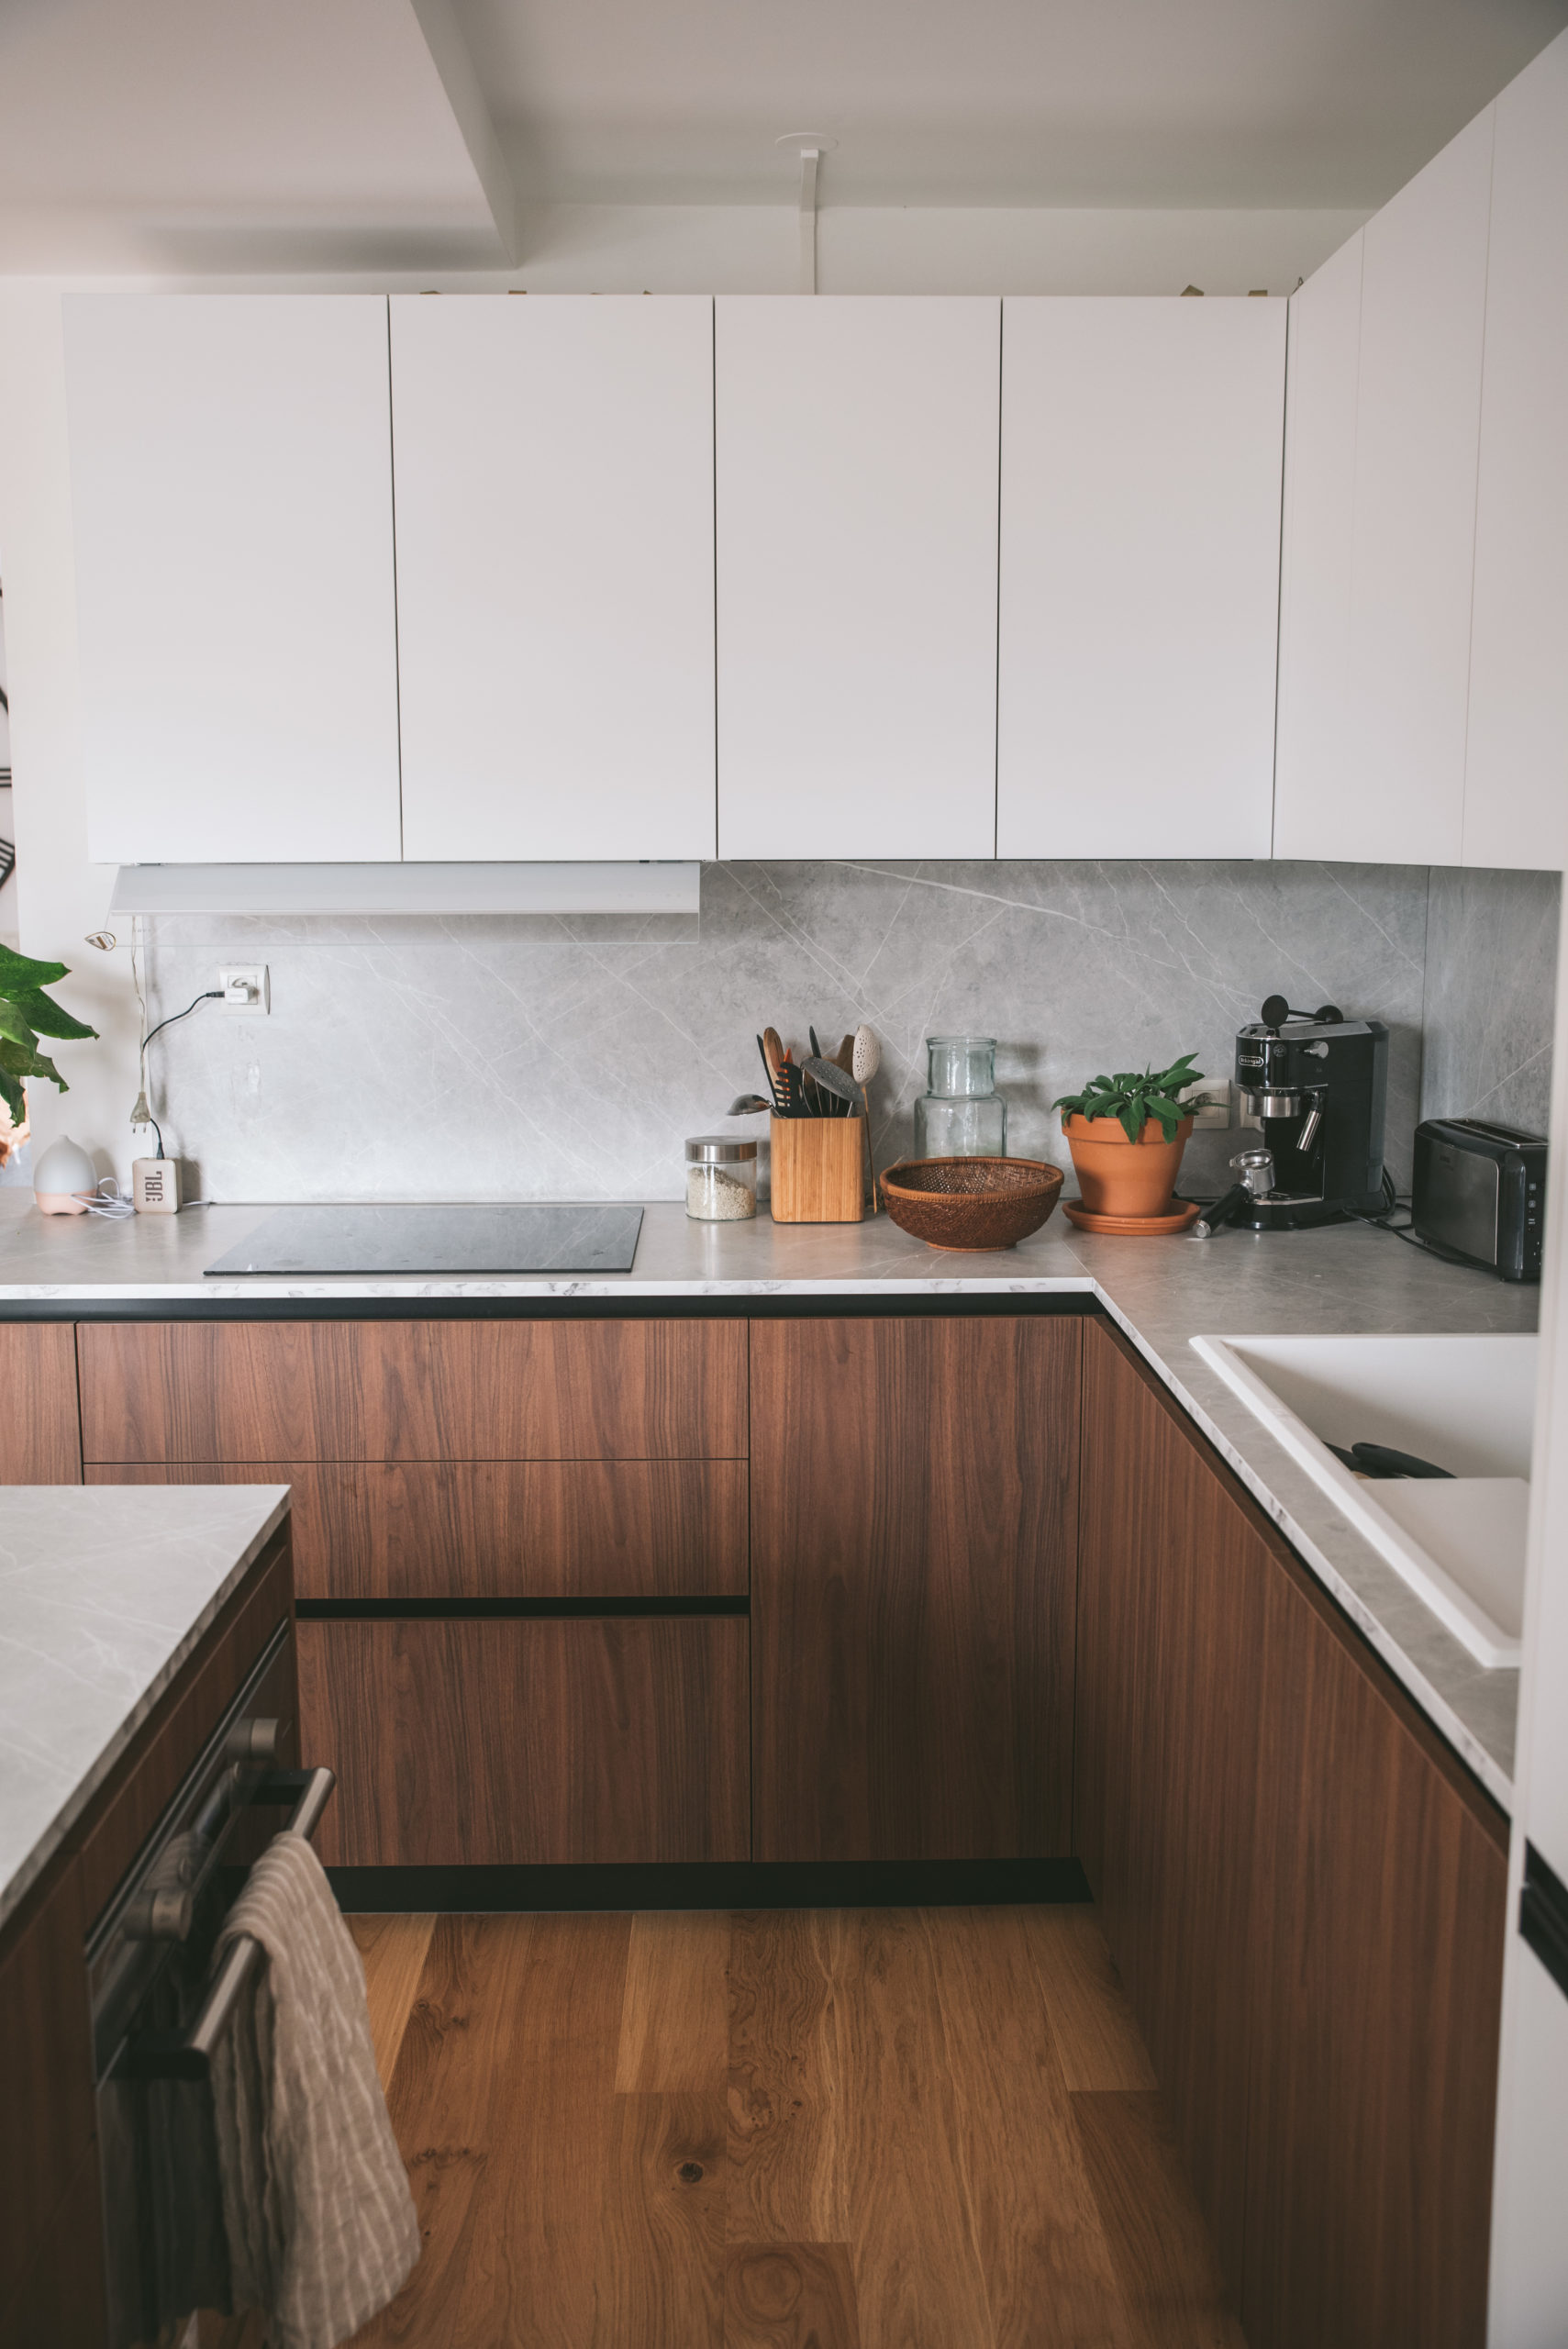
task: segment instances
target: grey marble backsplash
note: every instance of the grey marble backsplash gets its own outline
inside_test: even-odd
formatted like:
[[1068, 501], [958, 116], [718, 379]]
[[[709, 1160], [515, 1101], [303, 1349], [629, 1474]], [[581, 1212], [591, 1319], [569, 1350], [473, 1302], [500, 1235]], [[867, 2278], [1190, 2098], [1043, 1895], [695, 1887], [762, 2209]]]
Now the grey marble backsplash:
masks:
[[1434, 869], [1430, 875], [1423, 1035], [1422, 1115], [1481, 1117], [1545, 1135], [1549, 1123], [1561, 885], [1557, 873]]
[[[1422, 1008], [1432, 994], [1426, 868], [1287, 863], [718, 864], [705, 869], [700, 918], [159, 918], [146, 925], [150, 1019], [181, 1008], [230, 960], [266, 960], [273, 1010], [265, 1020], [202, 1010], [153, 1043], [150, 1071], [166, 1140], [206, 1197], [217, 1199], [680, 1197], [683, 1143], [761, 1081], [754, 1036], [768, 1020], [801, 1041], [811, 1021], [826, 1041], [866, 1019], [884, 1041], [884, 1068], [872, 1091], [877, 1164], [906, 1152], [930, 1032], [995, 1033], [1012, 1151], [1067, 1162], [1051, 1099], [1105, 1068], [1162, 1064], [1188, 1051], [1208, 1073], [1229, 1074], [1234, 1030], [1272, 991], [1384, 1018], [1393, 1033], [1387, 1155], [1403, 1182], [1422, 1094]], [[1529, 992], [1509, 1029], [1450, 973], [1440, 1008], [1453, 1068], [1485, 1070], [1496, 1041], [1509, 1063], [1545, 1065], [1538, 950]], [[1195, 1134], [1183, 1180], [1198, 1190], [1220, 1187], [1236, 1133]], [[1462, 890], [1443, 920], [1491, 931], [1496, 980], [1508, 974], [1496, 916]]]

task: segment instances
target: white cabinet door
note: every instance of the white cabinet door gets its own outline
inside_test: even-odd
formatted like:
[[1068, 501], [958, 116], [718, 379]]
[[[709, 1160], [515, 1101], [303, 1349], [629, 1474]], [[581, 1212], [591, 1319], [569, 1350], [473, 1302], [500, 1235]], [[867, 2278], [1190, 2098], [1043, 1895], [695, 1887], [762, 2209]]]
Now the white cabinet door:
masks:
[[1364, 228], [1347, 722], [1353, 752], [1320, 796], [1313, 853], [1337, 859], [1457, 863], [1461, 858], [1486, 256], [1494, 109], [1488, 107]]
[[1477, 495], [1468, 746], [1462, 859], [1467, 865], [1550, 868], [1568, 864], [1568, 39], [1567, 33], [1554, 42], [1496, 101]]
[[68, 298], [65, 328], [90, 855], [114, 863], [378, 861], [400, 855], [397, 716], [386, 303], [380, 296], [120, 296]]
[[709, 297], [398, 297], [391, 302], [405, 851], [412, 860], [615, 860], [711, 858], [715, 852], [712, 306]]
[[1361, 301], [1364, 232], [1359, 232], [1290, 297], [1276, 751], [1274, 854], [1281, 859], [1355, 853], [1348, 826], [1337, 851], [1325, 848], [1324, 805], [1354, 806], [1345, 770], [1351, 750], [1347, 723]]
[[1283, 301], [1032, 296], [1006, 301], [1004, 326], [997, 852], [1002, 858], [1262, 857], [1271, 841], [1285, 317]]
[[995, 850], [995, 628], [1000, 302], [990, 297], [719, 297], [716, 318], [719, 849], [724, 858], [989, 858]]

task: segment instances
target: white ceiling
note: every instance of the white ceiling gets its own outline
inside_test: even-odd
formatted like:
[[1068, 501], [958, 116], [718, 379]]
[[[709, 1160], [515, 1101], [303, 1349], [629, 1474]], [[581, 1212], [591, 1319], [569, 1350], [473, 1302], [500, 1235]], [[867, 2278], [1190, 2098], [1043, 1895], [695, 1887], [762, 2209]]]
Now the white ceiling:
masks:
[[560, 201], [779, 201], [793, 167], [772, 145], [776, 135], [802, 128], [836, 136], [820, 179], [824, 202], [1119, 206], [1373, 206], [1396, 191], [1568, 21], [1568, 0], [453, 0], [494, 117], [520, 184]]
[[462, 268], [495, 265], [509, 232], [510, 181], [533, 202], [784, 204], [796, 171], [778, 135], [813, 129], [832, 139], [819, 189], [824, 205], [1367, 208], [1385, 199], [1568, 21], [1568, 0], [0, 0], [0, 271]]

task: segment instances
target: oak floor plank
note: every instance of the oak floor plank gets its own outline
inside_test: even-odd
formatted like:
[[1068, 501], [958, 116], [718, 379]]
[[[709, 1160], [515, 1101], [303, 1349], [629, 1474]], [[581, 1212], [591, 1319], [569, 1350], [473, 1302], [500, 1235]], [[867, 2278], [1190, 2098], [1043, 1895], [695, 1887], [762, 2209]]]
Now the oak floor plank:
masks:
[[728, 1971], [731, 1936], [729, 1917], [724, 1912], [639, 1912], [631, 1921], [615, 2087], [618, 2092], [725, 2091], [728, 2061]]
[[782, 1911], [736, 1915], [731, 1919], [728, 2229], [731, 2239], [751, 2243], [847, 2241], [849, 2232], [835, 1968], [842, 1928], [837, 1911]]
[[862, 2349], [850, 2245], [842, 2243], [731, 2243], [726, 2252], [724, 2349]]
[[722, 2090], [703, 2093], [618, 2094], [612, 2099], [611, 2136], [599, 2218], [591, 2332], [580, 2336], [595, 2349], [724, 2349], [725, 2101]]
[[1032, 1958], [1029, 1912], [1011, 1908], [983, 1911], [943, 1909], [921, 1912], [946, 2041], [955, 2113], [954, 2149], [967, 2192], [972, 2231], [981, 2263], [996, 2349], [1129, 2349], [1133, 2340], [1095, 2198], [1082, 2154], [1049, 2009]]
[[514, 2023], [528, 1920], [441, 1916], [436, 1922], [388, 2099], [393, 2124], [408, 2169], [422, 2239], [421, 2256], [398, 2298], [355, 2337], [365, 2349], [442, 2349], [460, 2340], [458, 2315], [469, 2256], [481, 2249], [480, 2193], [497, 2127], [520, 2086], [514, 2075]]
[[1093, 1907], [1075, 1905], [1044, 1906], [1018, 1913], [1028, 1917], [1031, 1958], [1044, 1991], [1065, 2084], [1070, 2091], [1153, 2090], [1157, 2084], [1150, 2056]]
[[1185, 2174], [1162, 2098], [1154, 2092], [1079, 2092], [1072, 2098], [1073, 2116], [1138, 2349], [1247, 2349], [1240, 2325], [1229, 2308], [1209, 2235]]
[[860, 2326], [867, 2343], [883, 2349], [988, 2349], [994, 2338], [986, 2292], [956, 2146], [958, 2131], [949, 2049], [920, 1912], [911, 1910], [843, 1911], [833, 1995], [839, 2013], [844, 2164]]
[[506, 2056], [506, 2091], [495, 2126], [458, 2310], [455, 2349], [581, 2349], [594, 2338], [595, 2262], [600, 2246], [601, 2199], [613, 2170], [614, 2082], [630, 1920], [626, 1914], [560, 1913], [484, 1920], [514, 1932], [520, 1956], [508, 1985], [515, 2002]]
[[353, 1914], [346, 1920], [364, 1966], [368, 2007], [378, 2074], [384, 2088], [389, 2087], [418, 1988], [437, 1920], [433, 1915], [402, 1914]]

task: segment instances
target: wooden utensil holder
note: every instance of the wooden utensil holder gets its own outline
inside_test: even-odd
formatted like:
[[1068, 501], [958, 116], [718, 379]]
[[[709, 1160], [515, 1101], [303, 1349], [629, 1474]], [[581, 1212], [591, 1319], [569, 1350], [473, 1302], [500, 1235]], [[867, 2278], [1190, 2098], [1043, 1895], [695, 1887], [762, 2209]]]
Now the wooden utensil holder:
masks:
[[861, 1117], [809, 1119], [773, 1117], [770, 1120], [771, 1144], [772, 1215], [775, 1221], [796, 1223], [859, 1222], [863, 1217], [864, 1183], [863, 1178], [864, 1119]]

